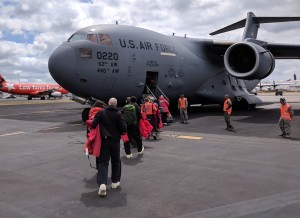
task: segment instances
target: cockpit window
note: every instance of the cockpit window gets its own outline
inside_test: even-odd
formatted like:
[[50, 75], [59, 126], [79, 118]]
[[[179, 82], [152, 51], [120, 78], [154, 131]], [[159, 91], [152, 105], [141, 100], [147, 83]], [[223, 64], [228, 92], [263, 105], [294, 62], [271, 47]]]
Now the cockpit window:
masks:
[[80, 40], [86, 40], [86, 34], [73, 34], [68, 40], [68, 42]]
[[108, 34], [97, 34], [93, 33], [91, 34], [73, 34], [68, 40], [68, 42], [80, 40], [90, 40], [92, 42], [100, 44], [104, 46], [112, 46], [112, 42]]
[[81, 58], [90, 59], [92, 58], [92, 49], [88, 48], [80, 48], [80, 56]]
[[106, 46], [112, 46], [112, 43], [110, 38], [108, 34], [98, 34], [100, 40], [100, 44]]
[[75, 34], [71, 36], [68, 40], [68, 42], [80, 40], [90, 40], [92, 42], [98, 43], [98, 39], [97, 34]]
[[98, 41], [97, 34], [87, 34], [87, 40], [90, 40], [92, 42], [98, 43]]

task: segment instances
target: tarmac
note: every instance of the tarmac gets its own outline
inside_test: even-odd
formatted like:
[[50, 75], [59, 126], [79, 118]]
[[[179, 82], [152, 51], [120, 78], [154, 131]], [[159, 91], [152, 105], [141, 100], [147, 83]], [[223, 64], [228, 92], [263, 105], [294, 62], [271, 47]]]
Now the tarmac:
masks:
[[[175, 122], [163, 129], [158, 140], [144, 140], [145, 152], [143, 156], [138, 156], [136, 148], [132, 148], [134, 159], [126, 160], [124, 149], [121, 145], [122, 172], [121, 187], [111, 191], [109, 182], [106, 198], [101, 198], [97, 195], [96, 170], [89, 166], [89, 160], [82, 150], [85, 139], [86, 127], [81, 120], [81, 112], [85, 106], [66, 100], [43, 101], [39, 100], [0, 100], [0, 176], [0, 218], [43, 217], [92, 217], [138, 217], [157, 217], [161, 218], [170, 217], [230, 218], [235, 217], [245, 218], [256, 217], [300, 217], [300, 95], [283, 95], [294, 108], [295, 114], [292, 125], [292, 139], [286, 139], [279, 136], [280, 132], [278, 125], [279, 113], [279, 96], [264, 95], [260, 98], [269, 104], [259, 106], [256, 110], [240, 111], [233, 110], [232, 121], [235, 131], [226, 131], [222, 112], [217, 105], [189, 108], [189, 124], [179, 124], [179, 115], [175, 114]], [[91, 156], [91, 163], [95, 165], [95, 159]]]

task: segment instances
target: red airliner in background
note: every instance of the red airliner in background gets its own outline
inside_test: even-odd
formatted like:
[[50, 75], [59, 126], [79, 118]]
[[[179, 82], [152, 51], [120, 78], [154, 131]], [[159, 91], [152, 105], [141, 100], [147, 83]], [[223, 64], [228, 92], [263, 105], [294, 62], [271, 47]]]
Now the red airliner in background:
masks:
[[40, 98], [41, 100], [45, 100], [47, 95], [49, 97], [62, 97], [63, 93], [64, 94], [70, 93], [69, 92], [57, 84], [43, 84], [23, 83], [10, 83], [5, 81], [5, 80], [0, 73], [0, 91], [7, 93], [9, 93], [15, 95], [27, 95], [28, 100], [32, 100], [32, 98]]

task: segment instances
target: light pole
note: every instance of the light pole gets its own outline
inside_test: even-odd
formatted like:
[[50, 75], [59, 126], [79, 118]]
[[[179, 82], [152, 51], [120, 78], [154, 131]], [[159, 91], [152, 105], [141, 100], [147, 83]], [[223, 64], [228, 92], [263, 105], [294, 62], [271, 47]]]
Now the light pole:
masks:
[[18, 75], [18, 78], [20, 84], [20, 73], [16, 74]]

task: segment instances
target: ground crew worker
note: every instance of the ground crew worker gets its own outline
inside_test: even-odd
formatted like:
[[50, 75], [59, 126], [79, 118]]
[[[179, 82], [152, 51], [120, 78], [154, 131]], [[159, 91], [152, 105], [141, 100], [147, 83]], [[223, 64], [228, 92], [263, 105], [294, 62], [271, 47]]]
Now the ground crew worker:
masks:
[[232, 112], [232, 103], [230, 99], [228, 94], [225, 94], [224, 99], [225, 99], [223, 107], [224, 114], [224, 118], [227, 125], [226, 129], [225, 130], [231, 131], [235, 128], [231, 125], [230, 121], [230, 117]]
[[187, 112], [188, 102], [187, 98], [184, 97], [184, 94], [180, 94], [180, 98], [178, 100], [178, 108], [180, 112], [181, 119], [181, 123], [187, 124], [188, 123], [187, 119], [188, 121], [188, 114]]
[[282, 132], [283, 133], [279, 136], [283, 136], [285, 138], [290, 138], [291, 130], [291, 124], [292, 118], [294, 115], [294, 111], [293, 113], [292, 107], [291, 105], [287, 103], [285, 98], [280, 98], [281, 107], [280, 108], [280, 113], [279, 126]]

